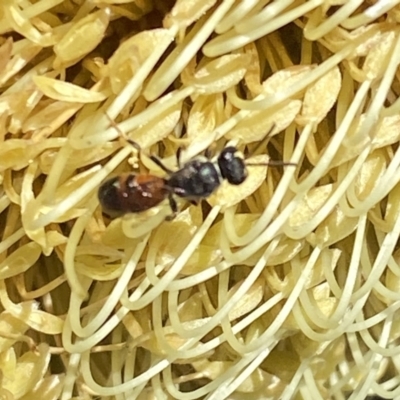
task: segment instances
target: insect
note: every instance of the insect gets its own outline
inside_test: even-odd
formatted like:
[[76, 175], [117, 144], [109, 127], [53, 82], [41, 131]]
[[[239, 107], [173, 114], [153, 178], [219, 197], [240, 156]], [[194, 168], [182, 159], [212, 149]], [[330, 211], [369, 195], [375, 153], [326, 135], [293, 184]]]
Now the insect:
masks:
[[[246, 165], [235, 147], [227, 147], [219, 154], [216, 164], [207, 159], [196, 159], [188, 162], [181, 166], [178, 160], [179, 169], [175, 171], [170, 170], [155, 156], [148, 157], [167, 173], [167, 177], [163, 178], [148, 174], [141, 174], [125, 173], [105, 181], [98, 190], [98, 197], [104, 212], [112, 216], [122, 215], [128, 213], [136, 213], [145, 211], [159, 204], [167, 198], [173, 215], [177, 214], [178, 208], [174, 196], [179, 196], [194, 204], [211, 195], [220, 185], [223, 179], [234, 185], [239, 185], [246, 179], [247, 175]], [[139, 145], [128, 139], [126, 140], [140, 151]], [[180, 159], [180, 150], [176, 157]]]
[[[156, 206], [167, 198], [172, 212], [171, 219], [178, 213], [178, 207], [174, 196], [180, 197], [194, 204], [198, 204], [201, 200], [210, 196], [221, 184], [224, 179], [233, 185], [239, 185], [245, 181], [248, 175], [247, 165], [266, 165], [264, 164], [251, 164], [246, 162], [236, 147], [230, 146], [222, 150], [214, 162], [207, 156], [202, 159], [195, 159], [181, 165], [180, 161], [181, 149], [178, 149], [177, 156], [178, 169], [173, 171], [166, 167], [157, 157], [152, 155], [148, 157], [166, 173], [167, 177], [163, 178], [148, 174], [140, 174], [126, 173], [105, 181], [98, 190], [98, 197], [104, 212], [112, 216], [118, 216], [128, 213], [137, 213], [145, 211]], [[129, 138], [125, 138], [140, 154], [141, 150], [140, 146]], [[297, 165], [291, 163], [279, 162], [271, 162], [267, 165]]]

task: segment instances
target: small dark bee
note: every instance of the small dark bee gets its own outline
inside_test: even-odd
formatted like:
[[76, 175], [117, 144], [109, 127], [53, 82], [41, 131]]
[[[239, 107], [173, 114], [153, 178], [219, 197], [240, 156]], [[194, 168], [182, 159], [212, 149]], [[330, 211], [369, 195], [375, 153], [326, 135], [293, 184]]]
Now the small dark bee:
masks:
[[[238, 150], [234, 147], [226, 147], [219, 155], [216, 163], [206, 160], [195, 159], [186, 163], [176, 171], [170, 171], [155, 155], [149, 158], [167, 173], [168, 178], [162, 178], [152, 175], [126, 173], [105, 181], [98, 190], [98, 197], [103, 210], [109, 215], [114, 216], [145, 211], [156, 206], [168, 198], [174, 216], [178, 210], [174, 195], [181, 197], [194, 204], [205, 198], [209, 197], [220, 185], [225, 178], [230, 184], [239, 185], [247, 178], [247, 171], [245, 162], [238, 154]], [[136, 143], [129, 140], [132, 145], [140, 151], [139, 147]], [[179, 165], [180, 150], [177, 155]]]
[[[156, 206], [168, 198], [172, 213], [171, 219], [177, 214], [178, 208], [174, 196], [178, 196], [194, 204], [209, 196], [218, 189], [224, 179], [233, 185], [239, 185], [245, 181], [248, 175], [245, 161], [239, 154], [238, 150], [234, 147], [225, 147], [218, 156], [215, 163], [208, 160], [195, 159], [186, 163], [176, 171], [172, 171], [165, 167], [159, 159], [153, 156], [149, 158], [167, 173], [167, 178], [162, 178], [152, 175], [143, 174], [138, 175], [130, 173], [123, 174], [105, 181], [99, 188], [98, 197], [103, 210], [111, 216], [118, 216], [128, 213], [136, 213], [145, 211]], [[289, 163], [281, 163], [278, 165], [294, 165]], [[137, 144], [129, 140], [137, 149]], [[177, 155], [179, 164], [179, 151]]]
[[[245, 181], [248, 175], [246, 165], [266, 165], [264, 164], [249, 164], [241, 157], [237, 148], [230, 146], [223, 149], [214, 163], [207, 155], [204, 159], [196, 159], [188, 162], [181, 166], [180, 161], [181, 148], [177, 153], [178, 170], [174, 171], [167, 168], [157, 157], [151, 155], [148, 157], [166, 173], [167, 177], [163, 178], [148, 174], [138, 174], [126, 173], [105, 181], [98, 190], [98, 197], [104, 212], [112, 216], [120, 216], [127, 213], [137, 213], [145, 211], [156, 206], [166, 199], [168, 199], [172, 214], [171, 219], [177, 214], [178, 208], [174, 196], [178, 196], [194, 204], [198, 204], [201, 200], [210, 196], [221, 184], [226, 179], [231, 185], [239, 185]], [[137, 143], [129, 139], [124, 139], [137, 149], [140, 156], [141, 148]], [[269, 162], [268, 165], [296, 165], [291, 163], [279, 162]]]

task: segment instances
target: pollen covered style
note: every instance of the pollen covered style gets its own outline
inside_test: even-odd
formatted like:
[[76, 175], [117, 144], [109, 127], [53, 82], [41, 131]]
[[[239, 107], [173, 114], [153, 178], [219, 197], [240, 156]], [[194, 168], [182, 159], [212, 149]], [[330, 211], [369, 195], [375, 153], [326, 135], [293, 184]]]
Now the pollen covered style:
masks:
[[0, 0], [0, 398], [9, 400], [132, 399], [223, 400], [400, 399], [400, 105], [400, 0], [165, 0]]

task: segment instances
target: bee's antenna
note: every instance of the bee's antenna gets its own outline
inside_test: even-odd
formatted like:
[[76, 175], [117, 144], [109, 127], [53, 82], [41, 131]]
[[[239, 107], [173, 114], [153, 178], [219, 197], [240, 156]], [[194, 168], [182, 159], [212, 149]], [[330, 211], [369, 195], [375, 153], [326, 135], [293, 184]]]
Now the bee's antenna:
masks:
[[273, 123], [267, 132], [265, 136], [259, 144], [249, 153], [247, 157], [251, 157], [252, 156], [259, 151], [259, 149], [263, 147], [273, 131], [275, 129], [276, 125], [277, 124]]
[[139, 159], [142, 150], [140, 145], [136, 142], [128, 137], [118, 126], [114, 120], [105, 112], [105, 115], [108, 120], [109, 120], [110, 124], [118, 133], [120, 137], [121, 138], [126, 142], [128, 143], [137, 150], [139, 154], [138, 153]]
[[[246, 166], [269, 166], [273, 167], [284, 166], [292, 166], [296, 167], [297, 163], [288, 162], [276, 160], [270, 160], [270, 161], [263, 163], [257, 163], [245, 162]], [[273, 123], [266, 135], [260, 144], [250, 153], [248, 157], [250, 157], [260, 149], [265, 143], [265, 142], [273, 131], [275, 129], [276, 125], [277, 124]]]
[[269, 166], [273, 167], [284, 166], [292, 166], [297, 167], [298, 164], [296, 163], [282, 161], [276, 160], [270, 160], [270, 161], [263, 163], [253, 163], [245, 162], [246, 166]]

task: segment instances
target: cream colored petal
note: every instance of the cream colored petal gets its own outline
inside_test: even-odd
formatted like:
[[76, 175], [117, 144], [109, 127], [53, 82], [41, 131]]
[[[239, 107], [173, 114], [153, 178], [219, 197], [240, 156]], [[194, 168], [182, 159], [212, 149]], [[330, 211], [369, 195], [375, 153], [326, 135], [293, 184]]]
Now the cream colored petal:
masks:
[[158, 29], [148, 30], [140, 32], [121, 43], [119, 47], [110, 58], [106, 67], [103, 68], [103, 76], [110, 79], [111, 86], [114, 93], [119, 93], [123, 90], [127, 83], [136, 73], [139, 68], [148, 58], [165, 40], [172, 41], [171, 33], [166, 29]]
[[193, 76], [183, 72], [181, 78], [183, 82], [186, 86], [194, 86], [197, 92], [202, 94], [221, 93], [232, 87], [241, 81], [246, 72], [250, 62], [250, 57], [245, 54], [230, 54], [218, 58], [211, 61], [196, 71]]
[[260, 79], [261, 75], [261, 69], [259, 55], [255, 43], [248, 43], [244, 48], [244, 52], [250, 56], [250, 63], [244, 78], [246, 85], [250, 91], [253, 95], [255, 97], [261, 93], [263, 89], [261, 83]]
[[[335, 271], [339, 259], [342, 253], [342, 251], [338, 249], [331, 249], [326, 247], [322, 250], [318, 259], [313, 268], [312, 273], [309, 277], [305, 288], [311, 288], [318, 285], [322, 283], [326, 280], [326, 270]], [[293, 275], [292, 271], [290, 274]]]
[[109, 23], [110, 13], [109, 8], [105, 8], [87, 15], [72, 25], [68, 32], [61, 38], [53, 48], [56, 55], [54, 66], [55, 69], [64, 68], [74, 64], [79, 60], [91, 52], [103, 39], [104, 35]]
[[20, 398], [20, 400], [30, 400], [34, 399], [47, 400], [54, 400], [59, 398], [62, 390], [64, 386], [65, 376], [61, 374], [59, 375], [52, 375], [44, 378], [39, 382], [37, 384], [30, 392]]
[[106, 264], [103, 262], [98, 260], [94, 257], [86, 257], [86, 263], [82, 262], [76, 262], [75, 267], [77, 272], [94, 280], [99, 281], [108, 281], [116, 279], [120, 276], [123, 271], [125, 267], [125, 264]]
[[257, 142], [263, 140], [266, 136], [271, 137], [286, 129], [294, 120], [300, 111], [302, 103], [300, 100], [292, 100], [287, 103], [284, 103], [281, 108], [277, 110], [272, 114], [264, 111], [254, 111], [244, 118], [231, 130], [224, 136], [229, 139], [238, 139], [244, 143], [248, 143]]
[[31, 242], [17, 249], [6, 258], [0, 265], [0, 279], [6, 279], [24, 272], [34, 265], [34, 264], [38, 259], [41, 254], [41, 246], [34, 242]]
[[370, 50], [366, 56], [365, 61], [363, 66], [363, 70], [366, 74], [366, 78], [371, 80], [376, 79], [380, 77], [385, 73], [387, 66], [388, 58], [390, 55], [389, 51], [392, 51], [394, 41], [398, 36], [398, 31], [389, 31], [382, 34], [378, 43]]
[[[289, 261], [295, 257], [303, 248], [304, 244], [304, 240], [294, 240], [286, 237], [279, 241], [279, 245], [275, 249], [271, 256], [268, 258], [267, 263], [268, 266], [274, 266], [282, 264]], [[263, 255], [266, 249], [264, 247], [255, 253], [247, 259], [243, 261], [243, 265], [254, 266]]]
[[14, 348], [11, 347], [6, 351], [1, 352], [0, 357], [0, 368], [2, 372], [2, 374], [5, 379], [12, 380], [14, 377], [17, 364], [17, 359]]
[[355, 193], [358, 199], [361, 201], [366, 199], [380, 181], [381, 178], [386, 171], [387, 164], [386, 163], [386, 152], [382, 149], [373, 151], [367, 158], [363, 164], [356, 178], [354, 183], [355, 187]]
[[311, 71], [316, 66], [301, 65], [297, 65], [284, 69], [280, 70], [275, 73], [267, 79], [262, 84], [264, 93], [270, 94], [274, 94], [279, 91], [284, 91], [285, 89], [290, 87], [299, 81]]
[[30, 43], [14, 55], [7, 63], [7, 64], [0, 73], [0, 84], [1, 86], [23, 69], [42, 49], [42, 47], [38, 45], [32, 44], [34, 43]]
[[[143, 148], [147, 148], [161, 140], [167, 137], [172, 131], [175, 127], [181, 117], [181, 113], [182, 103], [177, 103], [163, 112], [158, 114], [157, 119], [152, 120], [146, 123], [141, 127], [134, 131], [129, 136], [139, 144]], [[152, 164], [154, 168], [154, 163], [152, 163]]]
[[297, 123], [304, 125], [312, 123], [317, 125], [324, 119], [335, 103], [341, 87], [341, 76], [339, 68], [335, 67], [321, 78], [308, 87], [305, 94], [301, 114], [296, 120]]
[[11, 348], [12, 345], [18, 341], [18, 335], [23, 335], [29, 327], [28, 325], [19, 318], [14, 317], [11, 313], [7, 311], [3, 311], [0, 315], [0, 351], [3, 352]]
[[67, 102], [90, 103], [99, 102], [104, 100], [107, 98], [106, 94], [85, 89], [71, 83], [62, 81], [44, 76], [35, 76], [33, 79], [38, 88], [47, 96], [52, 99]]
[[200, 244], [191, 256], [180, 272], [181, 274], [189, 276], [202, 271], [216, 264], [222, 260], [222, 253], [216, 245], [211, 246]]
[[288, 220], [290, 227], [299, 227], [312, 219], [325, 203], [329, 197], [333, 189], [331, 184], [313, 188], [306, 194], [302, 200], [295, 209], [291, 215]]
[[190, 111], [187, 122], [187, 137], [196, 142], [208, 139], [215, 129], [223, 121], [223, 111], [224, 103], [222, 94], [211, 94], [213, 95], [198, 96], [193, 105]]
[[384, 117], [380, 124], [379, 124], [377, 128], [373, 133], [372, 145], [374, 149], [379, 148], [396, 143], [400, 140], [400, 115], [391, 115], [393, 116]]
[[347, 217], [340, 208], [339, 206], [336, 206], [329, 216], [318, 226], [315, 232], [315, 241], [318, 246], [322, 247], [326, 247], [332, 244], [337, 242], [342, 239], [349, 236], [356, 228], [359, 221], [358, 218]]
[[198, 207], [189, 207], [189, 208], [179, 213], [174, 220], [161, 224], [157, 229], [150, 241], [149, 245], [153, 248], [157, 249], [157, 264], [162, 265], [168, 265], [179, 257], [182, 252], [187, 246], [196, 232], [198, 227], [201, 223], [201, 209]]
[[49, 313], [44, 311], [38, 310], [38, 302], [28, 301], [17, 304], [10, 301], [5, 305], [7, 309], [14, 317], [21, 319], [24, 323], [28, 325], [35, 330], [51, 335], [60, 334], [62, 331], [64, 322], [61, 318]]
[[215, 0], [177, 0], [171, 11], [167, 15], [164, 19], [163, 24], [165, 28], [169, 28], [176, 25], [182, 28], [186, 27], [190, 25], [204, 15], [217, 1]]
[[10, 391], [16, 399], [20, 398], [24, 395], [33, 390], [36, 384], [41, 380], [45, 373], [50, 360], [50, 356], [48, 346], [44, 344], [40, 344], [36, 352], [30, 351], [26, 352], [22, 356], [18, 358], [14, 376], [13, 379], [3, 379], [2, 386], [5, 389]]
[[[239, 318], [255, 309], [260, 303], [263, 299], [264, 289], [265, 282], [263, 278], [258, 278], [253, 284], [250, 288], [239, 300], [231, 310], [228, 315], [230, 322], [238, 318]], [[231, 296], [240, 288], [243, 283], [243, 281], [236, 283], [230, 290], [228, 294], [228, 301]]]
[[51, 33], [53, 32], [42, 33], [32, 24], [30, 20], [26, 18], [18, 7], [13, 5], [9, 5], [4, 8], [9, 23], [14, 30], [34, 43], [44, 47], [51, 46], [56, 42], [56, 37]]

